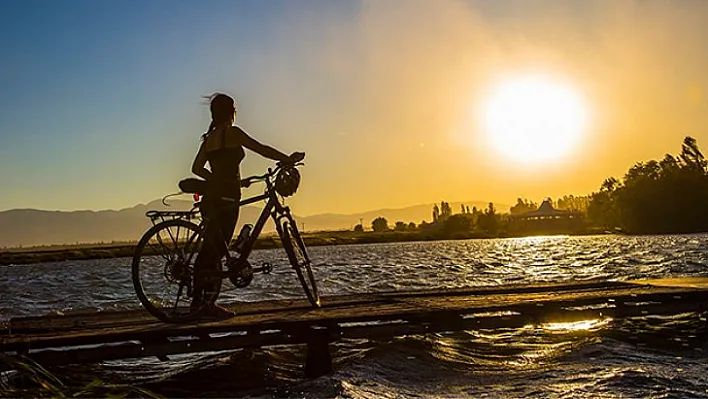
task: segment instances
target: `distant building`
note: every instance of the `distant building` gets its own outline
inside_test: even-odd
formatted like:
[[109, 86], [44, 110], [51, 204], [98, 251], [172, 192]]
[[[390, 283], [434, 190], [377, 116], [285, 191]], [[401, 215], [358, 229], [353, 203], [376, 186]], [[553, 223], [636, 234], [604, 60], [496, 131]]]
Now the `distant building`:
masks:
[[584, 219], [582, 213], [574, 211], [560, 210], [553, 208], [549, 199], [545, 199], [537, 210], [510, 216], [510, 230], [515, 233], [524, 234], [568, 234], [581, 232], [584, 227]]

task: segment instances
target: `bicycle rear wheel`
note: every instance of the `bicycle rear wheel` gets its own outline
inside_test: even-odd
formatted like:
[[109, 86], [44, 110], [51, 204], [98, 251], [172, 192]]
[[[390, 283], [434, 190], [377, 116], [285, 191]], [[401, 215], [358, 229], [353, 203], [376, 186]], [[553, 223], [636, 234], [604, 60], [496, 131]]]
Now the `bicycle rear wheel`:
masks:
[[[142, 237], [135, 249], [132, 264], [132, 278], [134, 287], [139, 299], [148, 312], [163, 322], [176, 323], [193, 320], [204, 306], [192, 307], [191, 302], [194, 292], [194, 262], [203, 240], [202, 232], [199, 226], [186, 220], [174, 219], [159, 223], [150, 228]], [[210, 300], [215, 300], [218, 292]]]
[[282, 239], [284, 248], [291, 264], [295, 270], [299, 280], [309, 301], [313, 307], [321, 307], [321, 301], [315, 279], [312, 271], [311, 262], [305, 246], [294, 220], [289, 215], [282, 224]]

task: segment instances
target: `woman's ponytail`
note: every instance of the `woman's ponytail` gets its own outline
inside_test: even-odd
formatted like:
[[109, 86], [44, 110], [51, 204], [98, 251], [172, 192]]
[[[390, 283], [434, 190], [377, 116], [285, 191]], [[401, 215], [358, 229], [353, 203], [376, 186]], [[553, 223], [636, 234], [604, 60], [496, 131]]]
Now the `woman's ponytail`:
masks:
[[212, 120], [207, 130], [201, 137], [202, 140], [205, 140], [211, 132], [212, 131], [214, 130], [215, 126], [215, 124], [213, 120]]

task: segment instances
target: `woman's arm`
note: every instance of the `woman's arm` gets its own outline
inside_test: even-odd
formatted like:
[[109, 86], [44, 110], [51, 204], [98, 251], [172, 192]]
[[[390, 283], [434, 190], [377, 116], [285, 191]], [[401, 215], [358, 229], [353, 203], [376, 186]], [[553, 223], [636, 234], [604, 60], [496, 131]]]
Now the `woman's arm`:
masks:
[[208, 180], [211, 178], [211, 172], [207, 169], [205, 167], [207, 161], [206, 152], [206, 139], [201, 144], [197, 154], [193, 162], [192, 168], [192, 172], [196, 175], [203, 178], [203, 179]]
[[252, 138], [248, 134], [238, 127], [234, 127], [240, 136], [242, 145], [247, 148], [259, 154], [264, 157], [274, 160], [283, 162], [287, 162], [291, 161], [291, 157], [269, 146], [263, 144]]

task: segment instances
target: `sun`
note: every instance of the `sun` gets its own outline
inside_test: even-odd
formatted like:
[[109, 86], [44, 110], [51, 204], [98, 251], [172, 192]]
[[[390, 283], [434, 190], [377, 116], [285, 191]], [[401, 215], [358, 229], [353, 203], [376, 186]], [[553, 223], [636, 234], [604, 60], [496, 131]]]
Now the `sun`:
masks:
[[551, 78], [533, 75], [534, 76], [518, 76], [504, 81], [493, 90], [482, 107], [483, 130], [492, 147], [508, 159], [520, 163], [543, 163], [559, 160], [569, 155], [578, 146], [587, 126], [587, 109], [580, 95], [572, 86]]

